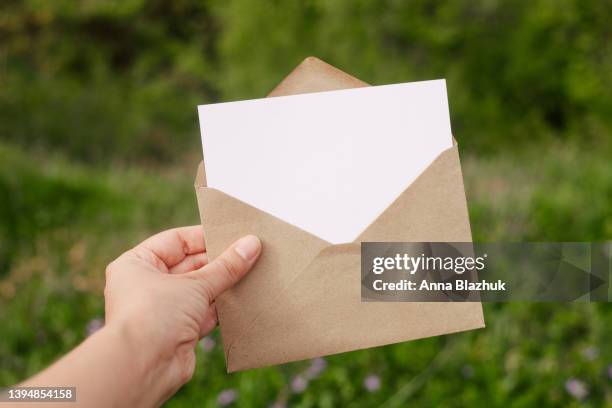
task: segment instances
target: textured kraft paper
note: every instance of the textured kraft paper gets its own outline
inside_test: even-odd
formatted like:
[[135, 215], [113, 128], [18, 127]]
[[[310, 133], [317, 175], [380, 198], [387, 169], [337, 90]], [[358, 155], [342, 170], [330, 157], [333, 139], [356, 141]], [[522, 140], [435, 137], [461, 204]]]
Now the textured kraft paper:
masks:
[[[334, 245], [217, 190], [207, 187], [203, 164], [198, 169], [195, 186], [209, 257], [213, 259], [235, 240], [248, 233], [257, 235], [263, 243], [263, 252], [255, 267], [240, 283], [220, 296], [216, 301], [228, 372], [271, 365], [485, 327], [481, 303], [417, 303], [361, 302], [360, 241], [471, 242], [471, 233], [457, 145], [441, 153], [419, 177], [352, 243]], [[361, 87], [367, 84], [313, 57], [308, 57], [268, 95], [275, 96]]]

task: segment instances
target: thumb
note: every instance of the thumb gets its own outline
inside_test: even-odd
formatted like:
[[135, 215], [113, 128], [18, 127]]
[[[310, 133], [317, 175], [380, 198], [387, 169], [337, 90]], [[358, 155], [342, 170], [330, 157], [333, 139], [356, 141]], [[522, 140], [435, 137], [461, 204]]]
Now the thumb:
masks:
[[220, 255], [207, 265], [200, 269], [189, 273], [205, 285], [209, 299], [209, 303], [213, 302], [215, 298], [228, 289], [236, 284], [252, 267], [260, 255], [262, 246], [260, 241], [256, 236], [250, 235], [246, 235], [234, 243]]

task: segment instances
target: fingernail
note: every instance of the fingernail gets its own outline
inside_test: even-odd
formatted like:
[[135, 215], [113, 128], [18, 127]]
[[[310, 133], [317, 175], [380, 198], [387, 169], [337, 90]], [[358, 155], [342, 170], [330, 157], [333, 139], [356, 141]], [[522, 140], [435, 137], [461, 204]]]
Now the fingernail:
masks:
[[259, 253], [261, 246], [261, 242], [256, 236], [248, 235], [238, 240], [235, 246], [235, 251], [246, 261], [251, 261]]

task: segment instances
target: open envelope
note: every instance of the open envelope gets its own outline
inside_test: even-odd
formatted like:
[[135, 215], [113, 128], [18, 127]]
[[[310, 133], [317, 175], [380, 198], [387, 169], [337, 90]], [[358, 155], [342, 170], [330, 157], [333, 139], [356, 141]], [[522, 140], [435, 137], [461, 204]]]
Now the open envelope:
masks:
[[[264, 250], [254, 269], [237, 285], [220, 296], [216, 301], [228, 372], [265, 366], [484, 327], [484, 320], [481, 303], [475, 303], [361, 302], [360, 245], [361, 241], [424, 242], [471, 242], [471, 233], [457, 145], [441, 153], [429, 166], [354, 242], [334, 245], [226, 194], [221, 191], [207, 187], [203, 164], [199, 166], [195, 186], [209, 257], [213, 259], [235, 240], [248, 233], [256, 235], [262, 240]], [[311, 56], [301, 64], [268, 95], [275, 96], [363, 87], [367, 84]]]

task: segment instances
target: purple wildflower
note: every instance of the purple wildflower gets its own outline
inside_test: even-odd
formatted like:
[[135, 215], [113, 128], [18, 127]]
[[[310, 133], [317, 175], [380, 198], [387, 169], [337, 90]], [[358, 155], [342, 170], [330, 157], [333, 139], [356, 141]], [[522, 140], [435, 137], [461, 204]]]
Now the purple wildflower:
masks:
[[612, 380], [612, 365], [609, 365], [607, 368], [607, 374], [609, 379]]
[[202, 350], [206, 352], [210, 352], [214, 347], [215, 345], [215, 341], [212, 337], [208, 336], [206, 336], [200, 340], [199, 344]]
[[376, 376], [378, 375], [371, 374], [364, 379], [364, 383], [363, 384], [365, 389], [369, 392], [374, 392], [380, 389], [381, 383], [380, 377]]
[[574, 378], [570, 378], [565, 383], [565, 388], [568, 393], [573, 397], [578, 400], [582, 400], [588, 396], [589, 392], [587, 386], [583, 381]]
[[308, 384], [308, 380], [304, 377], [300, 375], [301, 376], [297, 376], [292, 380], [291, 384], [291, 388], [293, 392], [297, 394], [301, 393], [307, 388]]
[[228, 389], [223, 391], [218, 395], [217, 400], [218, 404], [223, 407], [228, 406], [233, 403], [237, 400], [238, 394], [236, 390], [232, 389]]
[[97, 331], [101, 329], [104, 325], [104, 320], [100, 318], [95, 318], [88, 322], [85, 332], [86, 336], [88, 337], [95, 333]]
[[322, 372], [326, 369], [327, 363], [324, 358], [316, 358], [311, 361], [311, 364], [304, 374], [307, 379], [314, 379], [320, 376]]

